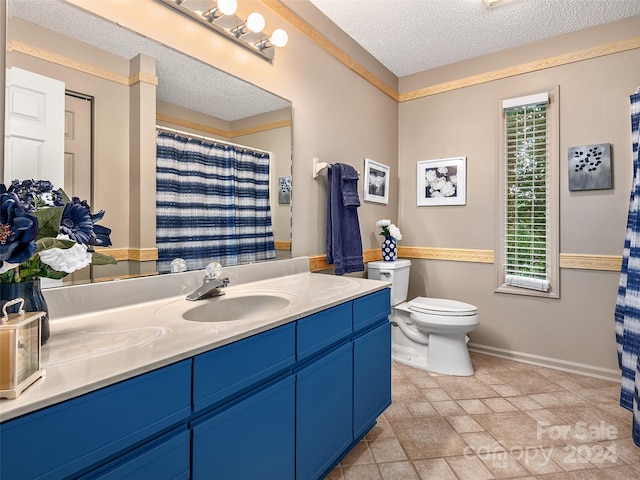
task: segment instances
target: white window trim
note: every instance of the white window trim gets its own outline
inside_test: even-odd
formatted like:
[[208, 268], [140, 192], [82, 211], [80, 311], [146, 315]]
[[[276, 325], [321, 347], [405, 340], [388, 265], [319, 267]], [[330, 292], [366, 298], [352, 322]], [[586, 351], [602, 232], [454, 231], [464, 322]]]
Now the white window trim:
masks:
[[[559, 86], [551, 88], [540, 90], [534, 93], [530, 93], [496, 100], [496, 106], [497, 114], [499, 119], [497, 133], [497, 215], [496, 252], [494, 263], [497, 287], [494, 292], [520, 295], [560, 299], [559, 255], [559, 185], [560, 181], [559, 160]], [[537, 103], [544, 95], [548, 95], [549, 103], [547, 112], [548, 166], [547, 172], [548, 228], [548, 257], [547, 262], [549, 287], [548, 291], [540, 291], [527, 288], [520, 288], [506, 284], [504, 264], [505, 252], [505, 175], [506, 163], [504, 158], [505, 130], [503, 108], [528, 103]], [[533, 101], [527, 102], [527, 97]]]

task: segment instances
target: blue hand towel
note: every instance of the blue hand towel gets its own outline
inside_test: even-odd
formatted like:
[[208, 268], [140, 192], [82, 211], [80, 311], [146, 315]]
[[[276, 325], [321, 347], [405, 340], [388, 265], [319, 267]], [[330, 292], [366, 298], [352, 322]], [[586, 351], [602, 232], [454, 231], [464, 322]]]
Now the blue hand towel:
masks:
[[351, 206], [360, 207], [360, 202], [358, 194], [358, 184], [359, 174], [352, 166], [344, 164], [340, 164], [342, 167], [342, 178], [341, 189], [343, 201], [343, 205], [347, 207]]
[[[328, 170], [328, 178], [327, 229], [326, 233], [327, 253], [327, 264], [334, 264], [336, 276], [353, 272], [364, 271], [364, 265], [359, 223], [356, 205], [346, 206], [343, 199], [344, 167], [353, 168], [349, 166], [338, 163]], [[352, 182], [352, 178], [347, 180], [347, 183]], [[357, 184], [357, 173], [354, 169]], [[357, 199], [357, 188], [355, 194]]]

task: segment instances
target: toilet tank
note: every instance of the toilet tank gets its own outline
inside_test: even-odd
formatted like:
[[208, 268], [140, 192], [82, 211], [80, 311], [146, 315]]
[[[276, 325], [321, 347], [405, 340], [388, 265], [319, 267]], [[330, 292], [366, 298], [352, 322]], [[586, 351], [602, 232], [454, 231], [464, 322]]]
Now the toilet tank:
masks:
[[392, 282], [391, 289], [391, 306], [397, 305], [407, 300], [410, 265], [412, 263], [407, 259], [401, 259], [392, 262], [384, 261], [367, 262], [368, 278], [372, 279]]

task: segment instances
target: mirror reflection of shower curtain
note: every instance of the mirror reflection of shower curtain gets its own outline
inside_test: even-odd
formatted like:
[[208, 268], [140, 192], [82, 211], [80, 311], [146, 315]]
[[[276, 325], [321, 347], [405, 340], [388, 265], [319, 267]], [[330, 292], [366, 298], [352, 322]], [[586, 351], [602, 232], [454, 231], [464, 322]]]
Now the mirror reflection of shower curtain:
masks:
[[188, 270], [204, 269], [208, 263], [215, 261], [227, 266], [276, 258], [269, 197], [269, 154], [235, 146], [204, 141], [161, 131], [157, 133], [156, 200], [156, 242], [158, 250], [158, 272], [169, 272], [172, 259], [181, 258], [186, 261]]
[[615, 312], [615, 324], [619, 366], [621, 370], [621, 386], [620, 405], [633, 413], [632, 439], [636, 445], [640, 447], [640, 309], [638, 300], [640, 296], [640, 161], [639, 157], [640, 139], [640, 86], [637, 92], [630, 97], [631, 113], [633, 168], [634, 176], [632, 185], [623, 253], [622, 265]]

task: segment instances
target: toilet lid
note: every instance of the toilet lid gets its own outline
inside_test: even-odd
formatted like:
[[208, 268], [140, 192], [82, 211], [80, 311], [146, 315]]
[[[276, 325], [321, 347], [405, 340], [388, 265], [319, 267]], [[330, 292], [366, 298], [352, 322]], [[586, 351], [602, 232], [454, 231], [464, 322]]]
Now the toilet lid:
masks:
[[438, 315], [457, 316], [477, 315], [477, 307], [473, 305], [453, 300], [436, 298], [422, 297], [418, 297], [408, 303], [409, 309], [418, 312]]

